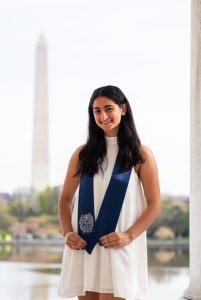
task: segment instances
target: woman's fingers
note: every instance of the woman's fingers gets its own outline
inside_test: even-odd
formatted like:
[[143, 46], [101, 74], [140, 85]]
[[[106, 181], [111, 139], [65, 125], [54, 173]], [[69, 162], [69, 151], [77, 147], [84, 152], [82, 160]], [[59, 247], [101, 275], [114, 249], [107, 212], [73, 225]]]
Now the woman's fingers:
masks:
[[87, 244], [85, 240], [82, 238], [76, 233], [74, 233], [76, 237], [79, 242], [85, 245]]
[[74, 250], [78, 250], [80, 248], [76, 247], [74, 243], [70, 241], [66, 241], [68, 242], [66, 243], [69, 248]]
[[[128, 239], [127, 233], [113, 232], [112, 232], [100, 238], [100, 241], [102, 245], [106, 248], [116, 248], [123, 247], [127, 245], [132, 241]], [[87, 243], [80, 235], [75, 232], [71, 232], [66, 235], [66, 245], [70, 248], [74, 250], [80, 250], [85, 248], [87, 244]]]
[[111, 233], [106, 235], [100, 238], [101, 243], [104, 247], [108, 248], [119, 247], [123, 247], [130, 243], [131, 242], [128, 238], [126, 233], [113, 232]]
[[85, 240], [80, 237], [76, 232], [71, 232], [67, 234], [66, 239], [66, 243], [69, 248], [76, 250], [80, 250], [85, 248], [87, 244]]
[[82, 245], [76, 242], [72, 241], [67, 241], [66, 243], [68, 247], [75, 250], [79, 250], [84, 249], [85, 246]]
[[114, 242], [106, 242], [102, 245], [106, 248], [115, 247], [119, 247], [120, 246], [118, 242], [116, 241], [112, 241]]
[[114, 240], [108, 239], [109, 240], [104, 240], [106, 241], [102, 242], [103, 246], [107, 248], [110, 247], [119, 247], [120, 246], [120, 242], [118, 240]]
[[83, 246], [84, 246], [86, 242], [80, 238], [78, 238], [80, 237], [74, 234], [73, 234], [69, 236], [68, 239], [70, 241], [78, 245]]
[[117, 234], [115, 233], [112, 233], [108, 234], [100, 238], [101, 243], [104, 244], [110, 242], [116, 241], [118, 238]]

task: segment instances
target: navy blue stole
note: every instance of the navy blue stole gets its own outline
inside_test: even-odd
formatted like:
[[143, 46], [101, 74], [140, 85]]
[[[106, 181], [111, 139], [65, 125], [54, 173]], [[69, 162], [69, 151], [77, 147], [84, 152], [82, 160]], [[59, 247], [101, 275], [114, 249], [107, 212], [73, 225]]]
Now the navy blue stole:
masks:
[[115, 231], [125, 196], [131, 173], [131, 169], [127, 171], [123, 172], [120, 171], [121, 165], [121, 158], [119, 153], [118, 153], [110, 181], [101, 205], [97, 219], [95, 221], [94, 206], [93, 176], [86, 173], [82, 173], [80, 179], [79, 197], [78, 208], [78, 233], [83, 239], [87, 241], [87, 245], [85, 249], [90, 255], [97, 242], [101, 245], [99, 241], [100, 237]]

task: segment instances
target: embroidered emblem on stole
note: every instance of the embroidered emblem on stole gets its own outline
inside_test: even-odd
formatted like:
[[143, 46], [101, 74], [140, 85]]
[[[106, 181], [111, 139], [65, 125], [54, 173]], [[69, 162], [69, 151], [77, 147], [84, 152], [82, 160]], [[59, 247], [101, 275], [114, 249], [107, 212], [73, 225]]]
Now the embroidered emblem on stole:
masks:
[[83, 233], [89, 233], [93, 231], [94, 221], [94, 219], [91, 213], [87, 213], [89, 214], [84, 214], [80, 216], [79, 222], [79, 226]]

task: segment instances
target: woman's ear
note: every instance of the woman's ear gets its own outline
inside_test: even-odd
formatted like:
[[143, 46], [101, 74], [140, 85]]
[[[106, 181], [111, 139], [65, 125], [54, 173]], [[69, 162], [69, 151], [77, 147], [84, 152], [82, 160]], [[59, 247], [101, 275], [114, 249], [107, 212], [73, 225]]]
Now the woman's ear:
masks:
[[122, 115], [123, 117], [126, 113], [127, 109], [127, 105], [124, 103], [122, 106]]

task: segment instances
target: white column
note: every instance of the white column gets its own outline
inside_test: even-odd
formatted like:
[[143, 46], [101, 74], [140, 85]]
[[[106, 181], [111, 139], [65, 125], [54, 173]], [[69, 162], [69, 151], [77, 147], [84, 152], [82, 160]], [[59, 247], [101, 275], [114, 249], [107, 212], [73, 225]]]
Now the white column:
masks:
[[190, 194], [190, 278], [189, 285], [182, 299], [201, 300], [201, 0], [192, 0], [192, 15], [191, 48], [191, 88], [190, 129]]

